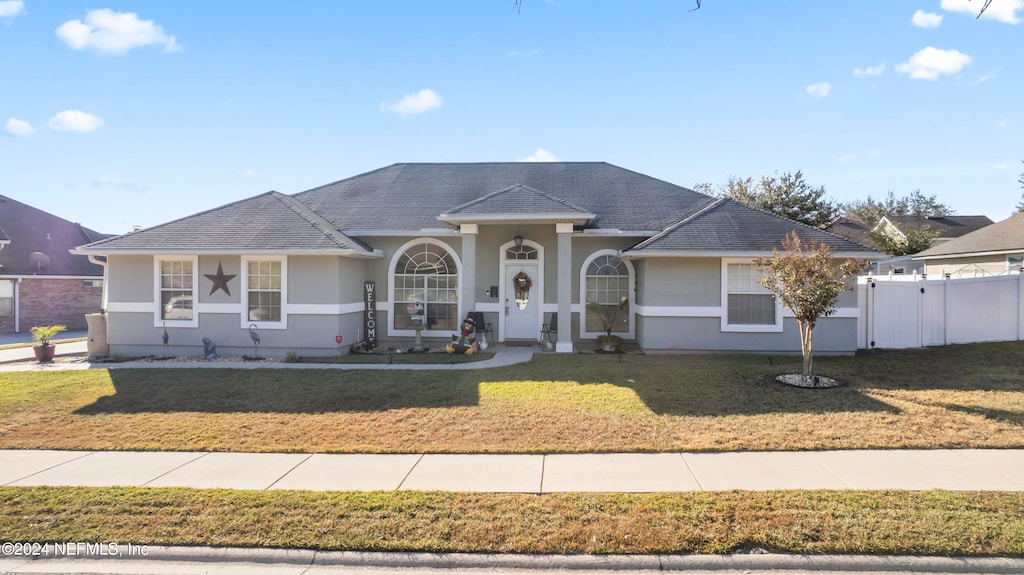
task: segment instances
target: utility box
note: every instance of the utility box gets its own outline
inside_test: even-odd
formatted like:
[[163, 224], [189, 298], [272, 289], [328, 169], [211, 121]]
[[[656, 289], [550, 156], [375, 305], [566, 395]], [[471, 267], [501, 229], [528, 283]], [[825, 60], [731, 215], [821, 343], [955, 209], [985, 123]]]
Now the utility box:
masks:
[[90, 357], [100, 357], [109, 355], [109, 347], [107, 339], [107, 315], [100, 313], [93, 313], [89, 314], [85, 314], [88, 329], [87, 340], [87, 352]]

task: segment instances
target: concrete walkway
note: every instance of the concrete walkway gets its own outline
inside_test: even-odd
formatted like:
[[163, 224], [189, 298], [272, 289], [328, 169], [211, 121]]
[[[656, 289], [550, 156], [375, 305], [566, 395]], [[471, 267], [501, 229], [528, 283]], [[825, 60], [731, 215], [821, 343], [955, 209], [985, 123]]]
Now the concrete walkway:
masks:
[[235, 453], [0, 450], [0, 486], [114, 486], [314, 490], [388, 491], [401, 490], [439, 490], [459, 492], [508, 492], [531, 493], [581, 492], [666, 492], [795, 489], [898, 489], [905, 490], [1024, 491], [1024, 450], [877, 450], [785, 452], [480, 455], [438, 454], [261, 454]]

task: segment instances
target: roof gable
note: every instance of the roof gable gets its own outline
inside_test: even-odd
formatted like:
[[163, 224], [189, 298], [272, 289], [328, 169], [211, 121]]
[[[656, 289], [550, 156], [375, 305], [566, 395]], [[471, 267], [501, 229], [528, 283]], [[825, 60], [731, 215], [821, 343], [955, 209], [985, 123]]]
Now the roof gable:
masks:
[[880, 257], [881, 253], [854, 241], [783, 217], [749, 207], [727, 198], [721, 198], [701, 211], [680, 221], [658, 234], [628, 250], [623, 254], [636, 256], [721, 254], [727, 252], [756, 254], [771, 253], [773, 249], [782, 249], [782, 239], [791, 232], [796, 231], [801, 240], [823, 243], [831, 248], [841, 257]]
[[221, 253], [242, 253], [292, 251], [297, 252], [348, 252], [353, 255], [372, 255], [371, 251], [361, 242], [348, 237], [303, 204], [286, 195], [272, 191], [157, 226], [84, 246], [81, 251], [104, 253], [114, 251], [152, 253], [186, 252], [195, 253], [214, 251]]
[[517, 184], [455, 207], [439, 215], [438, 220], [455, 223], [465, 221], [488, 221], [492, 222], [505, 221], [523, 222], [530, 221], [572, 221], [582, 225], [596, 217], [593, 213], [587, 211], [566, 201], [521, 184]]

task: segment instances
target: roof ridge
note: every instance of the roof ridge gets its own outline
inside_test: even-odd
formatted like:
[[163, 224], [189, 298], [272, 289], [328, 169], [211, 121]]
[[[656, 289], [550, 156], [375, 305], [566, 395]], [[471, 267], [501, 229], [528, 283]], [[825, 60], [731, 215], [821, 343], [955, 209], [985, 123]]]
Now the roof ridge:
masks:
[[297, 215], [305, 220], [315, 228], [329, 238], [340, 247], [348, 249], [355, 247], [363, 251], [366, 251], [361, 244], [354, 241], [335, 227], [329, 222], [299, 200], [291, 196], [274, 191], [270, 192], [270, 194]]
[[490, 193], [454, 207], [441, 213], [441, 215], [450, 214], [487, 201], [493, 198], [513, 191], [517, 189], [523, 189], [567, 207], [584, 215], [591, 215], [591, 212], [563, 199], [544, 192], [522, 183], [518, 183]]
[[[653, 236], [641, 242], [630, 248], [627, 251], [644, 248], [646, 245], [651, 243], [692, 221], [698, 217], [718, 207], [726, 202], [727, 198], [716, 198], [710, 203], [704, 206], [695, 212], [683, 218], [676, 223], [672, 224]], [[709, 199], [713, 196], [707, 196]]]
[[147, 232], [160, 229], [182, 221], [200, 216], [231, 207], [235, 205], [254, 200], [261, 197], [279, 193], [271, 189], [270, 191], [244, 198], [205, 210], [191, 214], [150, 227], [123, 235], [115, 235], [78, 247], [95, 246], [110, 242], [131, 234]]

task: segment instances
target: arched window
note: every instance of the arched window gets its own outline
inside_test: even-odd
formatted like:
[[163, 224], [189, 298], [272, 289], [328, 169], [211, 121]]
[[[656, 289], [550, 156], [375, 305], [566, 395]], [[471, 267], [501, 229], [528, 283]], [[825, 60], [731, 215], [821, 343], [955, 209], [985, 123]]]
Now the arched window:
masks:
[[[585, 272], [584, 293], [585, 303], [595, 302], [605, 307], [607, 311], [612, 312], [625, 302], [625, 309], [615, 314], [612, 332], [625, 334], [631, 332], [629, 306], [629, 299], [631, 292], [630, 270], [626, 263], [611, 254], [604, 254], [595, 256], [588, 264]], [[594, 333], [605, 333], [605, 327], [603, 317], [588, 308], [585, 312], [585, 332]], [[610, 313], [605, 317], [612, 317]]]
[[426, 330], [456, 330], [458, 326], [458, 270], [454, 257], [442, 246], [434, 243], [423, 242], [410, 245], [397, 259], [393, 270], [394, 284], [393, 300], [394, 304], [393, 327], [400, 330], [413, 330], [416, 326], [413, 316], [422, 316], [422, 328]]

